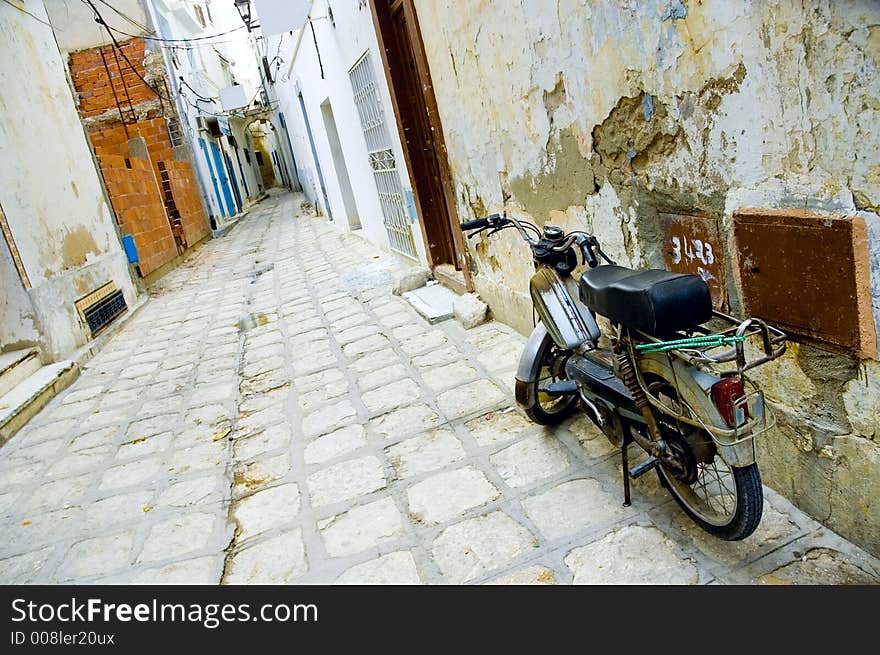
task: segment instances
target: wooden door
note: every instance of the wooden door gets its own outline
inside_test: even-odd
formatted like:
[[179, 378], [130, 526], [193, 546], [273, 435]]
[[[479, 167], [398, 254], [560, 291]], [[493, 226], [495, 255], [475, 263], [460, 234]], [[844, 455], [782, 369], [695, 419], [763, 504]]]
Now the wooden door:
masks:
[[374, 16], [396, 115], [418, 208], [420, 212], [429, 261], [436, 276], [460, 292], [473, 289], [455, 207], [455, 201], [441, 124], [414, 7], [412, 0], [372, 0]]

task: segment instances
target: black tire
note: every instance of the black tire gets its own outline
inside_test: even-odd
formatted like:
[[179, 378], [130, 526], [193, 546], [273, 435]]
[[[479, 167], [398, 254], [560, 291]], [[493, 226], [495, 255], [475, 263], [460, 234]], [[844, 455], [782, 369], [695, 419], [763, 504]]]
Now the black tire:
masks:
[[524, 408], [529, 419], [538, 424], [548, 426], [559, 424], [572, 413], [578, 402], [578, 396], [574, 395], [555, 399], [551, 402], [542, 405], [540, 388], [548, 381], [541, 377], [545, 369], [556, 370], [556, 374], [551, 378], [554, 382], [565, 378], [559, 375], [561, 368], [564, 372], [564, 361], [571, 353], [562, 351], [556, 346], [549, 334], [545, 334], [544, 338], [539, 347], [537, 357], [539, 364], [539, 379], [529, 384], [528, 397], [534, 399], [529, 407]]
[[678, 503], [691, 519], [707, 532], [723, 540], [736, 541], [744, 539], [752, 534], [760, 523], [763, 509], [763, 495], [761, 479], [757, 463], [744, 467], [731, 469], [736, 491], [737, 506], [734, 513], [728, 522], [722, 524], [710, 523], [697, 514], [680, 494], [677, 486], [664, 470], [662, 466], [658, 467], [658, 473], [664, 486], [668, 489]]

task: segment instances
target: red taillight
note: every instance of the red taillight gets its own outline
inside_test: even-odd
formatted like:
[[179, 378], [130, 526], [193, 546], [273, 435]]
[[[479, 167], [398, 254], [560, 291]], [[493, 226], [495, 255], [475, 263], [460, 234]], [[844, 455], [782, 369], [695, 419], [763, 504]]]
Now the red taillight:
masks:
[[741, 379], [729, 377], [714, 384], [711, 389], [711, 398], [722, 417], [728, 426], [732, 428], [744, 424], [749, 417], [747, 402], [742, 398], [746, 395], [744, 385]]

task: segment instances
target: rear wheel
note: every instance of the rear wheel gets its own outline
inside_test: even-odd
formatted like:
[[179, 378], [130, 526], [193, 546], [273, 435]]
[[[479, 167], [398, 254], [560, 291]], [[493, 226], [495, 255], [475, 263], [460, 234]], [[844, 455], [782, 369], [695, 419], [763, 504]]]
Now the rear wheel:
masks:
[[[674, 465], [662, 462], [658, 469], [661, 480], [687, 514], [703, 529], [721, 539], [732, 541], [744, 539], [753, 533], [761, 519], [763, 504], [762, 486], [757, 464], [741, 467], [731, 467], [723, 460], [707, 432], [662, 415], [657, 422], [671, 450], [676, 455]], [[680, 405], [674, 387], [660, 377], [647, 382], [649, 390], [667, 405], [680, 411], [687, 412], [687, 408]]]
[[534, 399], [533, 403], [525, 409], [526, 414], [532, 421], [541, 425], [554, 425], [559, 423], [571, 414], [578, 401], [578, 396], [574, 394], [563, 396], [550, 396], [545, 390], [549, 384], [567, 379], [565, 372], [565, 363], [572, 353], [559, 348], [548, 334], [546, 334], [538, 349], [537, 356], [539, 368], [537, 379], [530, 383], [529, 397]]

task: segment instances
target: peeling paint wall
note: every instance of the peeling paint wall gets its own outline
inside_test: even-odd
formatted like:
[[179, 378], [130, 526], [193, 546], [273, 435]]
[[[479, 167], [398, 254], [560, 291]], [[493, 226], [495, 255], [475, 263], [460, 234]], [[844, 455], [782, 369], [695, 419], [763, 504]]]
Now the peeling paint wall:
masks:
[[[0, 3], [0, 195], [2, 205], [32, 287], [28, 293], [42, 330], [41, 344], [47, 359], [58, 359], [68, 355], [86, 342], [86, 332], [73, 305], [75, 300], [112, 280], [122, 290], [129, 306], [134, 303], [136, 293], [88, 145], [76, 111], [60, 53], [50, 28], [11, 6]], [[48, 19], [41, 1], [29, 0], [22, 4], [27, 11], [44, 21]]]
[[[869, 0], [827, 1], [770, 0], [758, 3], [741, 0], [569, 0], [545, 1], [415, 0], [444, 129], [462, 220], [502, 209], [535, 221], [594, 231], [613, 258], [623, 265], [664, 267], [659, 212], [708, 216], [720, 221], [722, 234], [729, 237], [733, 212], [742, 207], [795, 208], [845, 217], [859, 213], [868, 223], [873, 312], [880, 324], [880, 80], [880, 3]], [[878, 554], [880, 542], [880, 365], [804, 344], [758, 374], [779, 409], [780, 427], [761, 441], [761, 466], [766, 481], [836, 530]], [[476, 287], [497, 317], [525, 332], [532, 327], [528, 283], [532, 270], [528, 249], [513, 231], [470, 243]], [[735, 275], [729, 274], [727, 294], [733, 311], [741, 310]]]
[[40, 333], [39, 324], [30, 298], [21, 282], [11, 254], [1, 233], [0, 235], [0, 353], [38, 345], [40, 341]]

